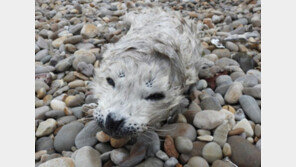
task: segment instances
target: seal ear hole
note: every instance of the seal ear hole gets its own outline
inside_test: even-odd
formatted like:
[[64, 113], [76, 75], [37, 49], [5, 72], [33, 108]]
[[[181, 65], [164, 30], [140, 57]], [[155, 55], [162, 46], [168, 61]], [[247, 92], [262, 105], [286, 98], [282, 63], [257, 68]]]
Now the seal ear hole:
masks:
[[124, 72], [120, 72], [118, 75], [119, 78], [121, 78], [125, 77], [125, 73]]
[[109, 77], [106, 78], [108, 84], [112, 86], [113, 87], [115, 87], [115, 83], [113, 79]]
[[149, 100], [156, 101], [161, 100], [165, 98], [165, 95], [162, 93], [155, 93], [151, 94], [147, 97], [144, 99]]

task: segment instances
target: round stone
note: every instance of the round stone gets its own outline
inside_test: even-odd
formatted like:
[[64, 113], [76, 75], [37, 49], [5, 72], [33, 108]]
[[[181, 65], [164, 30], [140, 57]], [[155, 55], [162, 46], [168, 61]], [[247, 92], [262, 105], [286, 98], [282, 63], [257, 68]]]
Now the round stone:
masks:
[[204, 147], [202, 151], [202, 156], [210, 163], [214, 162], [214, 161], [222, 158], [223, 157], [221, 148], [218, 144], [214, 142], [209, 142], [211, 143], [207, 143]]
[[207, 161], [203, 158], [199, 156], [193, 156], [195, 157], [191, 157], [188, 162], [187, 165], [189, 165], [191, 167], [209, 167], [209, 165]]
[[193, 144], [191, 140], [189, 138], [181, 136], [179, 136], [175, 138], [175, 142], [176, 150], [177, 148], [178, 152], [183, 153], [188, 153], [192, 150], [193, 146]]

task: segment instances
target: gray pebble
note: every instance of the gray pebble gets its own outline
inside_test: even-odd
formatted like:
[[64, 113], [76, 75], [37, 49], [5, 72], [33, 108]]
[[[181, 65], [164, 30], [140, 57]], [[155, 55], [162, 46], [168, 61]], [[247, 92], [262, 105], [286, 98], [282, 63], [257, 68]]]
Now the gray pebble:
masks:
[[217, 98], [210, 96], [212, 97], [208, 97], [202, 100], [200, 105], [203, 110], [215, 110], [219, 111], [221, 109], [221, 105], [219, 100]]
[[164, 161], [167, 161], [169, 158], [167, 154], [161, 150], [160, 150], [156, 153], [156, 157]]
[[99, 144], [95, 145], [95, 149], [96, 149], [101, 153], [103, 153], [113, 150], [113, 149], [110, 144], [106, 143], [97, 143]]
[[254, 98], [248, 95], [243, 95], [239, 98], [239, 102], [245, 112], [250, 119], [256, 123], [261, 123], [261, 111], [258, 105], [258, 104]]
[[55, 118], [55, 119], [59, 118], [63, 116], [65, 116], [65, 115], [64, 111], [51, 110], [51, 111], [46, 112], [45, 115], [47, 118]]
[[172, 157], [166, 161], [165, 162], [164, 167], [174, 167], [178, 162], [178, 160], [174, 157]]
[[80, 107], [75, 107], [70, 109], [73, 113], [74, 116], [79, 119], [83, 117], [83, 113], [81, 105]]
[[98, 142], [96, 138], [96, 133], [101, 130], [100, 129], [98, 126], [97, 122], [94, 120], [92, 121], [91, 121], [83, 128], [76, 137], [75, 140], [75, 146], [76, 144], [77, 148], [80, 148], [84, 146], [92, 146], [96, 144]]
[[238, 52], [239, 51], [239, 47], [234, 43], [229, 41], [227, 41], [225, 45], [226, 47], [227, 48], [231, 51]]
[[216, 78], [216, 84], [218, 88], [219, 86], [232, 83], [232, 80], [230, 76], [228, 75], [220, 75], [220, 76]]
[[40, 60], [48, 55], [48, 50], [46, 49], [44, 49], [40, 51], [35, 55], [35, 61], [40, 61]]
[[62, 126], [67, 124], [73, 121], [77, 120], [77, 118], [75, 116], [71, 115], [67, 116], [64, 116], [57, 119], [57, 122], [58, 126]]
[[42, 150], [46, 150], [48, 154], [53, 153], [54, 153], [54, 148], [53, 139], [50, 137], [42, 137], [40, 138], [36, 141], [35, 146], [36, 152]]

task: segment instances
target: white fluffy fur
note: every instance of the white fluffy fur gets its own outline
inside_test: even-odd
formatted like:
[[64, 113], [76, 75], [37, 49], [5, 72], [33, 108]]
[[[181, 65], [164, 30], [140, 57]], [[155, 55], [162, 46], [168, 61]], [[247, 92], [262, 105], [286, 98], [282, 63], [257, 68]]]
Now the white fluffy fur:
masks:
[[[201, 57], [201, 53], [202, 49], [197, 38], [197, 33], [196, 24], [191, 20], [183, 19], [179, 12], [169, 11], [164, 11], [158, 7], [151, 9], [143, 9], [142, 11], [126, 13], [124, 20], [131, 25], [130, 29], [127, 34], [120, 39], [116, 44], [107, 44], [107, 49], [103, 55], [103, 60], [100, 66], [96, 71], [95, 77], [93, 83], [93, 90], [98, 99], [98, 107], [94, 115], [96, 118], [101, 117], [104, 121], [108, 113], [115, 113], [118, 119], [125, 118], [127, 127], [131, 123], [140, 129], [137, 131], [142, 131], [160, 121], [168, 118], [170, 110], [178, 105], [183, 97], [182, 94], [185, 88], [198, 80], [198, 73], [205, 63]], [[156, 92], [161, 92], [165, 94], [165, 99], [158, 101], [153, 101], [147, 100], [144, 98]], [[107, 77], [112, 78], [115, 82], [114, 88], [106, 82]], [[152, 81], [152, 87], [147, 87], [146, 83]], [[124, 72], [125, 77], [118, 77]]]

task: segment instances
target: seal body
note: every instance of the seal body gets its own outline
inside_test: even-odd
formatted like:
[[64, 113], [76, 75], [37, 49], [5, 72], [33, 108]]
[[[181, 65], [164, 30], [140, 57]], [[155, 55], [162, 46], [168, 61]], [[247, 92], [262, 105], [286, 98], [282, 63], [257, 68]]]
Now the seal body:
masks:
[[201, 56], [202, 49], [200, 43], [197, 37], [198, 32], [193, 20], [183, 18], [180, 13], [173, 11], [165, 11], [159, 8], [152, 8], [126, 14], [124, 19], [130, 26], [129, 32], [116, 43], [107, 45], [100, 66], [95, 72], [94, 82], [92, 82], [93, 92], [98, 99], [98, 106], [93, 114], [95, 118], [106, 133], [114, 137], [122, 137], [145, 131], [151, 127], [156, 123], [168, 118], [172, 109], [178, 105], [183, 98], [182, 93], [188, 85], [195, 83], [198, 79], [198, 74], [205, 63]]

